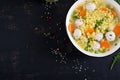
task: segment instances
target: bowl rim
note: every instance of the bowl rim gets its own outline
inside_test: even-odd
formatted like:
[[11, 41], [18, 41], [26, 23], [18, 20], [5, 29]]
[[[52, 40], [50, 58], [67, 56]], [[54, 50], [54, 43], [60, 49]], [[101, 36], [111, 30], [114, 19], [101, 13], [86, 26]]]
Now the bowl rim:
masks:
[[[117, 46], [111, 47], [114, 48], [102, 54], [101, 52], [101, 54], [97, 54], [89, 52], [90, 51], [85, 51], [84, 49], [80, 48], [80, 47], [75, 41], [71, 35], [71, 34], [68, 30], [69, 19], [70, 19], [71, 14], [75, 8], [77, 6], [81, 4], [85, 1], [87, 0], [79, 0], [75, 2], [70, 8], [67, 14], [66, 19], [66, 25], [65, 23], [66, 27], [66, 31], [69, 38], [72, 43], [77, 49], [78, 50], [84, 54], [85, 54], [92, 57], [103, 57], [108, 56], [112, 54], [117, 51], [120, 47], [120, 39], [118, 42]], [[113, 0], [102, 0], [105, 1], [110, 4], [112, 4], [115, 8], [116, 9], [117, 9], [118, 14], [119, 12], [118, 16], [120, 17], [120, 5], [116, 2]]]

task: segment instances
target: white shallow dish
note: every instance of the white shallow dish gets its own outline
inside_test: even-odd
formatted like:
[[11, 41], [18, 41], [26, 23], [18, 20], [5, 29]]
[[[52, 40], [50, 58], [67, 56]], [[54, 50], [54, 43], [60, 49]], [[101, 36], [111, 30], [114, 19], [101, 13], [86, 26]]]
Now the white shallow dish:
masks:
[[[110, 48], [110, 50], [104, 53], [100, 53], [96, 54], [86, 51], [79, 46], [78, 45], [72, 37], [70, 32], [68, 30], [68, 26], [70, 18], [70, 17], [72, 13], [76, 7], [77, 6], [81, 4], [85, 1], [87, 0], [79, 0], [77, 1], [72, 5], [67, 14], [66, 21], [66, 29], [68, 36], [70, 40], [77, 49], [83, 53], [89, 56], [96, 57], [104, 57], [112, 54], [120, 48], [120, 41], [119, 39], [117, 45]], [[120, 5], [116, 2], [113, 0], [102, 0], [104, 1], [111, 5], [113, 5], [115, 7], [116, 11], [118, 13], [119, 19], [120, 17]]]

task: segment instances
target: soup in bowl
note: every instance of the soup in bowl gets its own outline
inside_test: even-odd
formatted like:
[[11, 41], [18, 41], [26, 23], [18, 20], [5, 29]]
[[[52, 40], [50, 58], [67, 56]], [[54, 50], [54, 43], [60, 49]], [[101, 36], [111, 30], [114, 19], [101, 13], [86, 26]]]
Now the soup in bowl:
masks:
[[120, 8], [119, 4], [118, 4], [113, 0], [77, 0], [72, 6], [68, 12], [66, 19], [66, 27], [67, 33], [69, 37], [69, 38], [73, 44], [78, 50], [87, 55], [95, 57], [102, 57], [107, 56], [113, 53], [117, 50], [119, 49], [120, 45]]

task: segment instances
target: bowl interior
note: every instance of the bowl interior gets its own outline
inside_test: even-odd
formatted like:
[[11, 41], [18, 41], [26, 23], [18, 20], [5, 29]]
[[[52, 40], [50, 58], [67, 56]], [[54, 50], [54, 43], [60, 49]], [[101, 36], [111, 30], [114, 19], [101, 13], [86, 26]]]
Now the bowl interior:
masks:
[[[89, 56], [96, 57], [102, 57], [107, 56], [113, 53], [119, 49], [120, 47], [120, 40], [118, 40], [118, 42], [116, 46], [112, 47], [111, 48], [110, 50], [104, 53], [95, 54], [84, 50], [85, 49], [80, 48], [80, 46], [78, 46], [78, 45], [72, 37], [70, 32], [68, 30], [68, 26], [70, 17], [76, 6], [80, 5], [81, 4], [85, 1], [87, 0], [79, 0], [75, 2], [69, 10], [66, 18], [66, 28], [68, 36], [70, 40], [77, 49], [83, 53]], [[113, 0], [101, 0], [104, 1], [109, 4], [114, 6], [117, 13], [118, 13], [119, 18], [120, 20], [120, 7], [118, 3]]]

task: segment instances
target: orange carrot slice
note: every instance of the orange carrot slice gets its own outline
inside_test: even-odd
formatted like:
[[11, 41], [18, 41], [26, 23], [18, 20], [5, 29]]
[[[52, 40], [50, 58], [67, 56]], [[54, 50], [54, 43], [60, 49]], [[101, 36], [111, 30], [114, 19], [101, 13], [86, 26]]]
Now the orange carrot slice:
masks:
[[80, 16], [82, 16], [82, 17], [86, 15], [86, 10], [84, 9], [83, 8], [80, 12]]
[[84, 32], [87, 34], [91, 34], [95, 31], [94, 30], [93, 28], [89, 28]]
[[73, 33], [75, 29], [75, 27], [74, 23], [70, 23], [68, 26], [68, 29], [70, 33]]
[[104, 7], [101, 8], [102, 11], [107, 12], [108, 10], [108, 8]]
[[76, 7], [76, 10], [80, 12], [79, 15], [79, 16], [83, 16], [82, 17], [86, 15], [86, 9], [83, 8], [83, 6], [80, 6]]
[[101, 48], [110, 49], [110, 42], [106, 40], [102, 40], [104, 41], [101, 41], [100, 46], [101, 44]]
[[116, 17], [117, 15], [118, 14], [114, 11], [111, 11], [112, 15]]
[[116, 25], [113, 30], [113, 31], [116, 35], [120, 35], [120, 25]]

